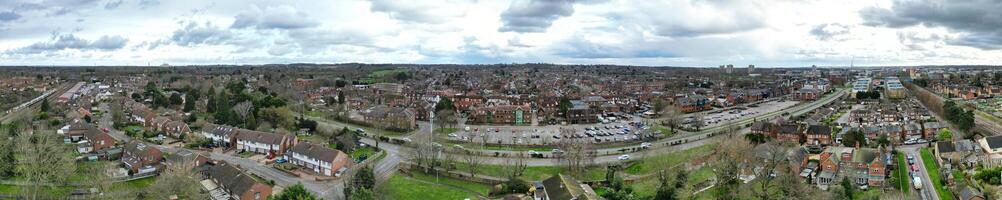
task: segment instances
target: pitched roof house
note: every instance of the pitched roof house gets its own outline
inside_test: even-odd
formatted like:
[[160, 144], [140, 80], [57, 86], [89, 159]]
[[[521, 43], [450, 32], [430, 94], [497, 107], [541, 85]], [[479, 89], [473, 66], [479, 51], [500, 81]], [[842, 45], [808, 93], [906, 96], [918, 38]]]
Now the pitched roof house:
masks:
[[312, 170], [316, 173], [328, 176], [335, 175], [336, 171], [346, 167], [352, 162], [348, 155], [338, 150], [328, 148], [327, 146], [313, 144], [309, 142], [300, 142], [294, 146], [284, 155], [289, 162]]

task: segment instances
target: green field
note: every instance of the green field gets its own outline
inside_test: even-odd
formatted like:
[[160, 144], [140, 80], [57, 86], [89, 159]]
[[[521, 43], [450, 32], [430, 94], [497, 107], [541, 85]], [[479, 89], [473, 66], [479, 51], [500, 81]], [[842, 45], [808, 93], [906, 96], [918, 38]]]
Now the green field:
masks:
[[942, 183], [938, 173], [939, 169], [935, 161], [933, 156], [930, 152], [928, 148], [922, 148], [920, 152], [925, 168], [932, 183], [935, 189], [940, 197], [940, 199], [947, 200], [953, 199], [952, 193], [945, 188]]
[[911, 167], [906, 163], [905, 154], [900, 154], [897, 156], [898, 164], [898, 168], [892, 172], [892, 176], [890, 184], [895, 187], [899, 188], [902, 191], [908, 191], [911, 179], [907, 169]]
[[419, 172], [415, 172], [411, 174], [411, 178], [417, 179], [449, 186], [461, 188], [479, 193], [481, 195], [485, 196], [489, 195], [491, 189], [490, 185], [465, 181], [461, 180], [444, 177], [437, 177], [433, 175], [430, 175]]
[[[655, 195], [658, 188], [660, 184], [658, 178], [653, 177], [630, 185], [634, 188], [634, 195], [641, 197], [649, 197]], [[708, 180], [715, 175], [710, 167], [705, 167], [692, 171], [688, 171], [687, 185], [694, 186], [697, 184]]]
[[406, 200], [449, 199], [447, 200], [468, 199], [478, 199], [476, 195], [455, 188], [439, 185], [433, 185], [417, 181], [416, 179], [400, 175], [394, 175], [379, 187], [379, 192], [383, 199]]
[[[654, 173], [657, 170], [687, 162], [695, 158], [708, 155], [713, 152], [716, 144], [709, 144], [681, 151], [666, 154], [654, 155], [629, 167], [625, 169], [626, 174], [639, 175]], [[633, 156], [640, 156], [635, 152]]]
[[380, 78], [388, 76], [395, 75], [402, 72], [410, 72], [408, 71], [410, 70], [401, 68], [399, 69], [385, 69], [374, 71], [368, 75], [370, 76], [368, 77], [376, 78]]
[[[531, 181], [543, 180], [559, 173], [567, 174], [563, 168], [558, 166], [528, 166], [521, 177]], [[481, 165], [478, 170], [478, 174], [500, 178], [505, 178], [505, 170], [504, 166], [498, 165]], [[603, 167], [590, 167], [585, 171], [583, 176], [576, 177], [580, 180], [600, 180], [604, 179], [606, 169]], [[463, 163], [456, 163], [457, 168], [453, 171], [464, 172], [468, 172], [468, 165]]]

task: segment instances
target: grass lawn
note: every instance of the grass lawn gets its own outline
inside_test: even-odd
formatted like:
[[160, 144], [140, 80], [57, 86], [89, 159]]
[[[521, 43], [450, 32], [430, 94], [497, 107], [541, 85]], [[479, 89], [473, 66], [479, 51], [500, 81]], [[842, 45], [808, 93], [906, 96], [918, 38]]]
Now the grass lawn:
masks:
[[443, 177], [436, 178], [436, 176], [422, 173], [420, 172], [415, 172], [411, 174], [412, 178], [426, 181], [433, 182], [445, 185], [462, 188], [476, 192], [484, 196], [488, 196], [492, 186], [485, 184], [478, 183]]
[[298, 135], [297, 138], [301, 141], [307, 141], [314, 144], [326, 144], [330, 141], [329, 140], [323, 136], [321, 136], [318, 134], [314, 134], [310, 135]]
[[458, 131], [458, 128], [437, 128], [435, 131], [436, 134], [441, 134], [446, 135]]
[[[655, 195], [658, 188], [660, 184], [658, 179], [656, 178], [650, 178], [643, 181], [631, 184], [634, 190], [634, 195], [641, 197], [649, 197]], [[710, 179], [714, 174], [711, 167], [704, 167], [693, 171], [688, 171], [689, 175], [686, 185], [691, 185], [693, 186], [697, 184]], [[694, 190], [698, 190], [700, 188], [694, 188]]]
[[477, 196], [458, 189], [439, 185], [432, 185], [420, 182], [408, 177], [400, 175], [394, 175], [382, 185], [381, 185], [379, 189], [383, 199], [406, 200], [446, 199], [450, 200], [465, 199], [477, 199]]
[[906, 159], [904, 154], [898, 154], [897, 158], [898, 162], [898, 168], [892, 172], [892, 176], [890, 182], [891, 185], [897, 188], [902, 191], [908, 191], [911, 180], [911, 178], [908, 172], [910, 166], [907, 164]]
[[658, 125], [653, 125], [651, 128], [656, 131], [659, 131], [666, 136], [670, 136], [674, 134], [673, 133], [670, 129], [670, 128], [664, 126]]
[[124, 182], [113, 183], [113, 187], [117, 190], [122, 190], [131, 191], [140, 190], [147, 187], [152, 186], [156, 179], [156, 177], [147, 177], [145, 178], [137, 179]]
[[[559, 173], [567, 174], [563, 168], [558, 166], [528, 166], [522, 176], [524, 178], [531, 181], [543, 180]], [[481, 165], [477, 173], [479, 174], [501, 178], [505, 177], [505, 171], [503, 166], [499, 165]], [[603, 180], [605, 176], [605, 167], [589, 167], [582, 176], [577, 177], [580, 181], [591, 180]], [[464, 172], [468, 171], [468, 165], [461, 163], [456, 163], [457, 168], [456, 171]]]
[[0, 194], [16, 194], [20, 192], [20, 187], [11, 185], [0, 185]]
[[362, 148], [358, 148], [351, 152], [351, 157], [356, 160], [361, 157], [363, 156], [370, 157], [375, 151], [375, 149], [371, 147], [364, 147]]
[[395, 75], [401, 72], [407, 72], [410, 70], [401, 68], [402, 69], [385, 69], [374, 71], [368, 75], [371, 77], [378, 78], [384, 77], [390, 75]]
[[309, 111], [305, 113], [308, 116], [312, 117], [316, 117], [320, 118], [324, 116], [324, 113], [317, 111]]
[[879, 189], [869, 189], [867, 190], [854, 190], [853, 194], [853, 199], [879, 199], [881, 192]]
[[[626, 168], [625, 172], [629, 174], [640, 175], [653, 173], [657, 170], [689, 161], [695, 158], [708, 155], [713, 152], [713, 151], [717, 144], [709, 144], [677, 152], [658, 155], [653, 155], [643, 160], [638, 163]], [[639, 157], [639, 153], [633, 153], [634, 155]]]
[[930, 152], [928, 148], [922, 148], [920, 152], [925, 168], [932, 183], [935, 189], [940, 197], [940, 199], [947, 200], [953, 199], [952, 193], [945, 188], [942, 184], [941, 180], [938, 173], [938, 167], [935, 162], [933, 156]]

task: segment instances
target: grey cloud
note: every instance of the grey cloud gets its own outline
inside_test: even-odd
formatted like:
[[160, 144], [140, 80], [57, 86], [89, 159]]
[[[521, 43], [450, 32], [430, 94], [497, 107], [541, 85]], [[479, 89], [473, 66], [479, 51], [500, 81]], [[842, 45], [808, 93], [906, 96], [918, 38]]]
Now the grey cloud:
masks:
[[172, 43], [182, 46], [191, 46], [203, 44], [222, 44], [232, 37], [232, 34], [229, 30], [215, 26], [209, 22], [200, 25], [198, 22], [187, 22], [184, 27], [174, 32], [169, 39]]
[[9, 11], [3, 11], [5, 12], [0, 12], [0, 22], [7, 22], [19, 19], [21, 16], [20, 14]]
[[370, 10], [376, 12], [380, 12], [387, 13], [391, 18], [404, 21], [414, 21], [424, 23], [442, 23], [446, 20], [435, 16], [429, 13], [429, 8], [417, 5], [421, 2], [386, 0], [372, 0]]
[[973, 47], [986, 50], [1002, 49], [1002, 31], [997, 27], [1002, 27], [1002, 15], [998, 15], [998, 10], [1002, 10], [1002, 1], [990, 0], [963, 0], [957, 1], [935, 0], [901, 1], [895, 0], [889, 8], [870, 7], [861, 11], [860, 15], [864, 20], [863, 25], [881, 27], [898, 28], [922, 25], [930, 27], [944, 27], [962, 34], [959, 38], [947, 40], [948, 44]]
[[751, 1], [704, 0], [695, 0], [691, 1], [639, 1], [633, 6], [620, 11], [609, 13], [605, 17], [619, 24], [631, 24], [648, 30], [657, 35], [671, 37], [696, 37], [706, 35], [735, 33], [753, 30], [765, 27], [766, 23], [766, 15], [768, 7], [759, 2]]
[[559, 43], [554, 49], [555, 54], [573, 58], [587, 58], [591, 59], [600, 58], [664, 58], [677, 57], [679, 55], [667, 49], [662, 47], [654, 42], [644, 41], [634, 35], [626, 34], [623, 43], [615, 44], [605, 44], [595, 43], [586, 39], [586, 37], [581, 35], [576, 35]]
[[8, 53], [25, 54], [36, 54], [57, 51], [70, 49], [87, 50], [100, 50], [104, 51], [111, 50], [115, 50], [124, 47], [129, 40], [120, 36], [110, 36], [106, 35], [101, 37], [97, 40], [93, 41], [77, 37], [72, 34], [67, 34], [65, 35], [56, 35], [49, 41], [38, 42], [25, 47], [20, 48], [9, 51]]
[[815, 36], [820, 40], [826, 41], [835, 39], [840, 41], [844, 39], [835, 38], [838, 36], [848, 34], [850, 30], [849, 26], [837, 23], [831, 23], [829, 24], [822, 24], [818, 25], [811, 29], [810, 34]]
[[255, 6], [250, 11], [236, 15], [234, 23], [230, 26], [233, 28], [248, 28], [253, 27], [259, 29], [296, 29], [314, 27], [319, 25], [319, 22], [309, 18], [306, 14], [301, 12], [290, 6], [267, 7], [263, 10]]
[[560, 18], [572, 15], [574, 11], [573, 6], [574, 1], [570, 0], [531, 0], [527, 1], [517, 1], [512, 3], [507, 10], [502, 13], [501, 17], [503, 24], [498, 30], [502, 32], [545, 32], [552, 24], [556, 20]]
[[117, 8], [125, 1], [123, 0], [110, 0], [112, 1], [108, 1], [104, 6], [104, 8], [109, 10]]

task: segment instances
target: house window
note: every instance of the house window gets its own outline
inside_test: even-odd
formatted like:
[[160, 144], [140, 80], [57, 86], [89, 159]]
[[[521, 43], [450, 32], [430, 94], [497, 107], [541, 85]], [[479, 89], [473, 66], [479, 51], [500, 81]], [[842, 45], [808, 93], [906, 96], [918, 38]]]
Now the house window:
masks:
[[254, 199], [260, 199], [260, 192], [255, 192], [254, 197]]

